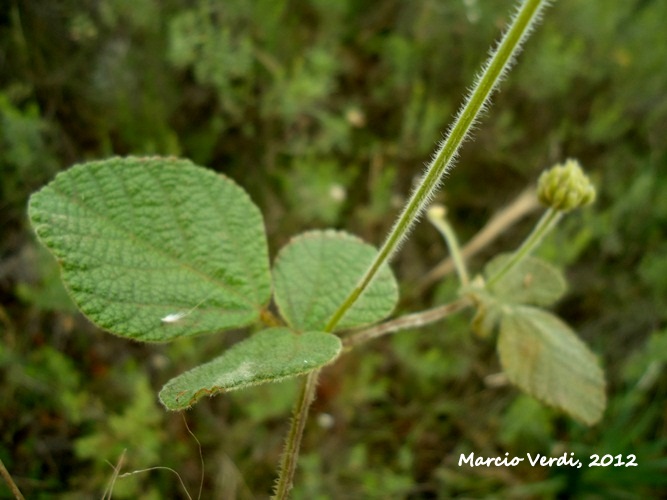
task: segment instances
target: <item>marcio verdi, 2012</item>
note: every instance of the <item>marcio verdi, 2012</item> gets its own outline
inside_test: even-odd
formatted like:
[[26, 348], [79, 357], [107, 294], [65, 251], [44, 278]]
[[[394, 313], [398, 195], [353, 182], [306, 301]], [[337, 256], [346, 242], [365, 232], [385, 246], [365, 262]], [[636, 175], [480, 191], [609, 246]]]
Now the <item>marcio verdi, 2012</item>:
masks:
[[[566, 452], [557, 457], [549, 457], [539, 454], [534, 455], [527, 453], [525, 458], [515, 457], [509, 457], [508, 451], [504, 457], [476, 457], [473, 451], [469, 455], [460, 454], [458, 466], [467, 465], [472, 467], [489, 466], [517, 466], [527, 459], [530, 466], [535, 466], [550, 467], [555, 466], [560, 467], [567, 466], [581, 468], [583, 463], [575, 457], [573, 452], [568, 453]], [[620, 467], [631, 467], [638, 466], [635, 454], [630, 454], [624, 456], [619, 454], [614, 456], [609, 454], [602, 456], [593, 453], [589, 458], [588, 467], [605, 467], [609, 466]]]

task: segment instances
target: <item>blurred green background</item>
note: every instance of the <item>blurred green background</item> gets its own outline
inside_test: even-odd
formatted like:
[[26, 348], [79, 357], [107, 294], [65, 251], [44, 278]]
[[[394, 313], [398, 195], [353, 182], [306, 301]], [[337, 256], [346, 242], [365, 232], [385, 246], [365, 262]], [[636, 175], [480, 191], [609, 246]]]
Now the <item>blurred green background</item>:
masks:
[[[155, 395], [169, 378], [212, 357], [241, 336], [243, 331], [163, 345], [140, 345], [99, 331], [76, 312], [60, 283], [54, 263], [36, 243], [24, 214], [28, 196], [72, 163], [125, 154], [179, 155], [227, 174], [245, 188], [264, 212], [272, 256], [295, 233], [312, 228], [341, 227], [379, 245], [515, 4], [509, 0], [330, 1], [320, 0], [154, 0], [64, 1], [10, 0], [0, 5], [0, 456], [27, 498], [100, 498], [124, 450], [123, 471], [156, 466], [173, 467], [196, 496], [201, 470], [199, 454], [180, 414], [165, 413]], [[667, 495], [667, 136], [667, 3], [663, 0], [560, 0], [549, 10], [462, 155], [438, 200], [446, 203], [463, 242], [475, 234], [490, 216], [536, 180], [541, 170], [568, 157], [578, 157], [599, 188], [597, 204], [566, 219], [539, 252], [567, 271], [571, 290], [556, 310], [600, 357], [608, 377], [609, 407], [601, 424], [588, 429], [522, 395], [511, 386], [490, 384], [499, 369], [493, 345], [470, 337], [467, 313], [432, 327], [375, 341], [350, 354], [325, 371], [305, 435], [294, 498], [656, 498]], [[204, 400], [184, 416], [203, 446], [205, 498], [262, 498], [270, 491], [295, 392], [294, 381]], [[398, 312], [414, 311], [451, 300], [457, 285], [451, 277], [426, 290], [418, 289], [419, 280], [447, 254], [437, 232], [422, 222], [393, 264], [405, 298]], [[458, 467], [460, 453], [486, 456], [575, 453], [586, 465], [591, 454], [636, 454], [638, 468], [513, 467]], [[117, 480], [114, 498], [186, 498], [174, 474], [161, 469]], [[494, 253], [513, 249], [529, 231], [537, 214], [515, 226], [469, 264], [476, 271]], [[10, 496], [0, 481], [0, 498]]]

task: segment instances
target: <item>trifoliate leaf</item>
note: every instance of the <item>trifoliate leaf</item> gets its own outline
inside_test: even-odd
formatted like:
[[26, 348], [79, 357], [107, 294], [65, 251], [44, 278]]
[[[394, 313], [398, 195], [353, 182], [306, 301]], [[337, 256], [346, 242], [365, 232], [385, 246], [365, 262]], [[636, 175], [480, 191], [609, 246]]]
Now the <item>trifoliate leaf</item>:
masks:
[[159, 395], [160, 399], [168, 410], [182, 410], [190, 407], [199, 399], [205, 395], [211, 396], [221, 392], [225, 392], [263, 383], [272, 382], [307, 373], [323, 366], [334, 360], [341, 351], [341, 343], [339, 337], [329, 333], [314, 331], [297, 334], [283, 327], [264, 330], [235, 345], [221, 356], [208, 363], [195, 368], [171, 380], [164, 386]]
[[[559, 299], [566, 292], [566, 282], [561, 272], [555, 267], [543, 260], [532, 256], [528, 256], [522, 260], [498, 281], [487, 287], [487, 291], [491, 293], [501, 302], [517, 304], [531, 304], [545, 306], [551, 305]], [[484, 273], [487, 279], [495, 275], [507, 262], [511, 258], [511, 254], [501, 254], [489, 262], [485, 268]]]
[[[281, 250], [274, 265], [275, 301], [288, 324], [297, 330], [321, 330], [357, 284], [376, 254], [377, 250], [349, 233], [331, 231], [312, 231], [296, 237]], [[375, 279], [337, 325], [336, 330], [377, 322], [391, 313], [398, 299], [398, 288], [391, 270], [385, 265], [378, 273]]]
[[269, 301], [271, 290], [267, 247], [261, 214], [243, 190], [226, 177], [196, 166], [188, 161], [170, 158], [131, 158], [114, 159], [78, 165], [62, 173], [30, 199], [29, 216], [39, 238], [60, 262], [63, 280], [77, 305], [93, 322], [112, 333], [144, 341], [167, 341], [179, 337], [207, 333], [250, 324], [258, 318], [261, 307]]
[[564, 322], [554, 315], [536, 308], [524, 306], [516, 306], [502, 316], [498, 344], [498, 352], [502, 366], [510, 381], [534, 397], [546, 403], [559, 408], [584, 423], [591, 425], [599, 421], [603, 413], [606, 404], [604, 375], [598, 364], [595, 356], [588, 348]]

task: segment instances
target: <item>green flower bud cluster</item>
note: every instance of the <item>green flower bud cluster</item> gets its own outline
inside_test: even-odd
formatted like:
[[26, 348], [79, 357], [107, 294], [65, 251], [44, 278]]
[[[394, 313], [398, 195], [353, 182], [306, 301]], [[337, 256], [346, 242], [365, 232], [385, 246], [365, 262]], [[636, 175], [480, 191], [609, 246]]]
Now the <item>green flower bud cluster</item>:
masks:
[[539, 201], [544, 205], [563, 212], [568, 211], [591, 204], [595, 200], [596, 192], [594, 187], [582, 169], [577, 160], [569, 159], [563, 164], [558, 164], [542, 173], [538, 181], [537, 193]]

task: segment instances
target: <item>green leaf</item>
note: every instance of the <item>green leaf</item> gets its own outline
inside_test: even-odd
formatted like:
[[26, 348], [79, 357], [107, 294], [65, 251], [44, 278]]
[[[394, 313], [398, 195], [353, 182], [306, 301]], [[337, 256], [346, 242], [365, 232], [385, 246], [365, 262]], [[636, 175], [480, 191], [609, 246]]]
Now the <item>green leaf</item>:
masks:
[[[374, 247], [347, 233], [330, 230], [307, 232], [291, 240], [280, 252], [274, 264], [275, 300], [284, 319], [296, 330], [321, 330], [357, 284], [377, 252]], [[393, 274], [388, 266], [383, 266], [375, 279], [337, 325], [338, 330], [376, 322], [391, 314], [398, 299], [398, 288]]]
[[[502, 302], [517, 304], [531, 304], [543, 306], [547, 306], [552, 304], [562, 297], [566, 290], [566, 282], [561, 272], [555, 267], [543, 260], [532, 256], [528, 256], [522, 260], [499, 280], [486, 289]], [[495, 275], [506, 263], [510, 258], [512, 254], [501, 254], [489, 262], [486, 266], [484, 272], [487, 279]]]
[[333, 361], [341, 351], [341, 343], [338, 337], [330, 333], [311, 331], [298, 334], [284, 327], [264, 330], [235, 345], [221, 356], [208, 363], [195, 368], [171, 380], [164, 386], [159, 395], [160, 399], [168, 410], [182, 410], [190, 407], [204, 395], [212, 396], [218, 393], [235, 390], [250, 386], [279, 380], [307, 373]]
[[261, 308], [270, 298], [271, 289], [267, 247], [261, 214], [243, 190], [225, 177], [178, 158], [118, 158], [78, 165], [62, 173], [30, 199], [29, 216], [39, 238], [60, 262], [64, 282], [77, 305], [93, 322], [112, 333], [144, 341], [163, 341], [247, 325], [257, 320]]
[[589, 425], [599, 422], [606, 404], [604, 375], [598, 364], [595, 356], [567, 325], [556, 316], [536, 308], [523, 306], [516, 306], [505, 312], [501, 321], [498, 350], [502, 366], [510, 381], [531, 395], [544, 402], [563, 410], [575, 418]]

